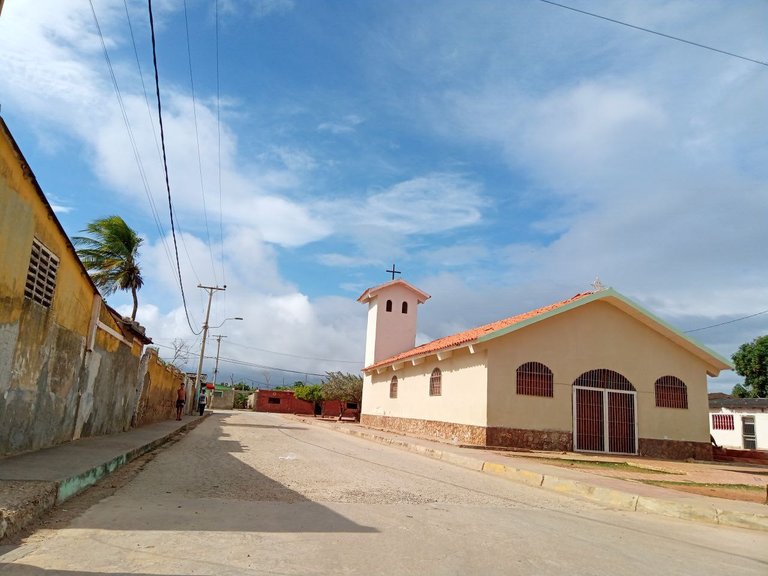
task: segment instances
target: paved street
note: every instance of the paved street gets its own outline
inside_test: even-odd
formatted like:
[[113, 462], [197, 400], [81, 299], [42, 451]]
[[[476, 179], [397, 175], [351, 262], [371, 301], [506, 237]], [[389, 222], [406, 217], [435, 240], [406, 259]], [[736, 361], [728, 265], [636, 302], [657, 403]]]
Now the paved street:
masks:
[[277, 416], [257, 413], [217, 413], [161, 452], [126, 485], [57, 528], [18, 547], [1, 549], [0, 574], [22, 576], [116, 574], [162, 575], [297, 574], [701, 574], [768, 574], [768, 537], [765, 533], [701, 524], [636, 513], [617, 512], [566, 497]]

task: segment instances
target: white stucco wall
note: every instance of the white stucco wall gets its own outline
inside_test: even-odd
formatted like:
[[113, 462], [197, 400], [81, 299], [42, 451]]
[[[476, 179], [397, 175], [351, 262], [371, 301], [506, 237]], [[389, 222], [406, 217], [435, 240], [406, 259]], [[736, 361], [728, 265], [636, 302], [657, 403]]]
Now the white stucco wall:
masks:
[[[364, 382], [362, 414], [419, 419], [482, 426], [487, 426], [486, 352], [479, 349], [474, 355], [465, 349], [440, 362], [434, 356], [414, 367], [410, 362], [396, 371], [389, 369], [380, 374], [365, 375]], [[431, 372], [437, 367], [442, 371], [442, 394], [438, 396], [429, 396]], [[389, 398], [391, 379], [395, 374], [398, 378], [398, 398]]]
[[[385, 287], [378, 291], [369, 302], [366, 342], [365, 361], [366, 366], [413, 348], [415, 344], [417, 325], [418, 296], [405, 285], [395, 284]], [[392, 303], [392, 310], [387, 312], [386, 303], [390, 299]], [[404, 301], [407, 305], [407, 313], [401, 312]]]
[[[735, 409], [722, 408], [718, 411], [712, 412], [709, 417], [710, 431], [717, 444], [725, 448], [744, 449], [743, 438], [742, 416], [753, 416], [755, 421], [755, 430], [757, 446], [757, 450], [768, 450], [768, 413], [749, 411], [739, 411]], [[715, 430], [713, 426], [712, 414], [732, 414], [734, 422], [734, 430]]]

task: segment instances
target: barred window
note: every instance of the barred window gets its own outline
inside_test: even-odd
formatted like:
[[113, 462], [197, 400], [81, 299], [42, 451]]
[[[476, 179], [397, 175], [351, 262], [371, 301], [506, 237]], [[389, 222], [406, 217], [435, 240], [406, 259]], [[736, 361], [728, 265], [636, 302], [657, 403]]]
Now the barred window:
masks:
[[518, 367], [516, 373], [516, 393], [520, 395], [527, 395], [549, 397], [553, 397], [553, 372], [545, 365], [538, 362], [527, 362]]
[[735, 430], [734, 421], [734, 416], [731, 414], [712, 414], [712, 430]]
[[687, 388], [684, 382], [678, 378], [670, 375], [659, 378], [655, 383], [655, 399], [657, 407], [677, 408], [688, 409], [687, 392]]
[[612, 370], [603, 368], [591, 370], [580, 375], [574, 382], [574, 386], [614, 390], [635, 391], [635, 387], [621, 374]]
[[270, 397], [267, 399], [267, 403], [270, 404], [281, 404], [281, 399], [277, 397]]
[[386, 303], [386, 312], [391, 312], [392, 310], [392, 300], [387, 300]]
[[403, 314], [407, 314], [408, 310], [408, 303], [404, 301], [403, 303], [402, 301], [401, 311]]
[[397, 376], [393, 376], [390, 382], [390, 392], [389, 394], [390, 398], [397, 398], [398, 392], [398, 380]]
[[46, 307], [51, 307], [56, 281], [56, 275], [59, 262], [59, 258], [55, 255], [36, 238], [33, 238], [32, 248], [24, 293], [25, 297]]
[[431, 374], [430, 381], [430, 385], [429, 392], [430, 396], [441, 396], [441, 371], [439, 368], [435, 368]]

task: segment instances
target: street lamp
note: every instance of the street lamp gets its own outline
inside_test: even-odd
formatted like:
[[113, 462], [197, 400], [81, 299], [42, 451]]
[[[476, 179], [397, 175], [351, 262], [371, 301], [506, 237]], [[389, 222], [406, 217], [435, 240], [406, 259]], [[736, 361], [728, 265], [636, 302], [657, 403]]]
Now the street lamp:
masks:
[[[203, 324], [201, 348], [197, 371], [195, 381], [196, 390], [195, 394], [198, 395], [202, 389], [200, 381], [204, 356], [207, 335], [209, 327], [209, 319], [212, 297], [215, 291], [222, 291], [226, 289], [226, 286], [221, 287], [215, 286], [208, 286], [198, 285], [198, 287], [204, 289], [208, 292], [209, 296], [206, 313], [205, 320]], [[230, 317], [232, 318], [227, 318], [220, 324], [213, 328], [217, 328], [221, 326], [228, 320], [243, 320], [243, 317]]]

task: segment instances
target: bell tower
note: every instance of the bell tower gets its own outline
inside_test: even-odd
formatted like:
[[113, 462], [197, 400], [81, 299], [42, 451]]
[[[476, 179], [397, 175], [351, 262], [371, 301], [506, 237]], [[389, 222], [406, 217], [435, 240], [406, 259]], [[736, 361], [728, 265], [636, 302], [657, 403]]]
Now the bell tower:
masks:
[[[417, 326], [417, 307], [431, 297], [402, 279], [394, 280], [366, 290], [356, 301], [368, 304], [368, 313], [365, 354], [365, 366], [369, 366], [383, 360], [411, 349], [415, 346]], [[393, 265], [392, 274], [396, 273]]]

